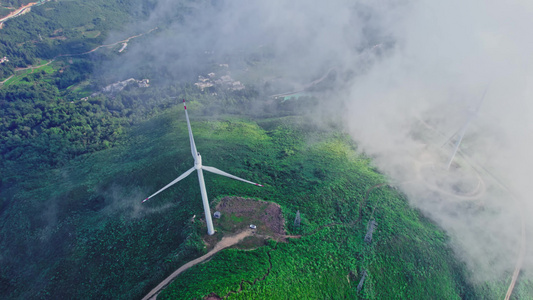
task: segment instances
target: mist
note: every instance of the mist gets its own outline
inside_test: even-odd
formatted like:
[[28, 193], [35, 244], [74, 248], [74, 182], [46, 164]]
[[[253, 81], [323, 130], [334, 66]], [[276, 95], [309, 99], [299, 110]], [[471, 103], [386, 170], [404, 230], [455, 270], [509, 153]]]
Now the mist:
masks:
[[[172, 80], [193, 79], [214, 64], [229, 64], [231, 70], [239, 70], [245, 78], [247, 69], [234, 57], [261, 49], [268, 53], [274, 62], [275, 73], [295, 88], [322, 76], [328, 70], [334, 69], [337, 73], [334, 88], [321, 95], [321, 112], [316, 115], [326, 123], [331, 119], [342, 120], [344, 128], [358, 144], [359, 150], [372, 157], [377, 167], [390, 178], [391, 183], [401, 189], [412, 204], [448, 232], [457, 255], [470, 267], [474, 279], [491, 280], [510, 275], [515, 267], [522, 241], [522, 219], [527, 240], [532, 240], [533, 224], [526, 219], [533, 214], [533, 201], [528, 194], [533, 148], [533, 104], [528, 99], [532, 96], [533, 38], [528, 32], [533, 26], [533, 5], [525, 1], [498, 2], [494, 1], [355, 1], [250, 1], [216, 1], [216, 3], [159, 1], [148, 19], [135, 25], [139, 31], [159, 26], [158, 31], [149, 37], [149, 42], [130, 46], [113, 67], [105, 66], [120, 74], [140, 72], [162, 72]], [[458, 132], [469, 121], [464, 137], [450, 170], [446, 169]], [[533, 257], [529, 249], [522, 268], [530, 277], [533, 270]]]
[[[533, 213], [532, 201], [528, 196], [528, 172], [532, 165], [528, 154], [533, 150], [531, 115], [531, 106], [528, 102], [531, 61], [529, 54], [533, 46], [525, 31], [531, 7], [521, 3], [505, 4], [478, 2], [470, 3], [419, 3], [413, 4], [394, 29], [395, 46], [388, 56], [374, 63], [366, 73], [352, 81], [346, 90], [341, 92], [348, 103], [345, 123], [364, 151], [373, 155], [375, 163], [409, 196], [411, 202], [450, 233], [458, 255], [465, 260], [479, 280], [493, 279], [514, 269], [522, 241], [521, 221]], [[447, 172], [446, 165], [453, 150], [453, 142], [445, 143], [470, 119], [456, 164]], [[530, 254], [522, 267], [530, 272], [533, 267]], [[531, 236], [533, 226], [525, 223], [526, 239]], [[462, 183], [465, 191], [457, 192], [457, 182]], [[474, 116], [470, 112], [479, 108]]]

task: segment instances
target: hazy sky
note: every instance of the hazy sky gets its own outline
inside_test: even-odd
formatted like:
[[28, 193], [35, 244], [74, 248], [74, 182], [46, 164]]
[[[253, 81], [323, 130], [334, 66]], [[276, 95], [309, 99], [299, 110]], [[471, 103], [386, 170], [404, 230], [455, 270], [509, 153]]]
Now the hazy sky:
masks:
[[[346, 129], [358, 143], [361, 150], [374, 157], [376, 165], [409, 196], [410, 202], [423, 211], [450, 233], [457, 252], [478, 275], [490, 276], [513, 270], [521, 240], [520, 212], [528, 218], [533, 214], [533, 200], [529, 196], [531, 177], [533, 145], [533, 105], [530, 100], [533, 62], [533, 36], [529, 33], [533, 25], [533, 3], [529, 1], [333, 1], [267, 1], [249, 0], [217, 1], [215, 7], [207, 4], [181, 4], [168, 0], [159, 2], [148, 23], [138, 23], [140, 29], [165, 24], [147, 46], [129, 48], [121, 63], [134, 69], [139, 56], [149, 57], [153, 64], [170, 67], [177, 74], [188, 71], [205, 59], [205, 51], [220, 59], [262, 47], [269, 47], [287, 78], [298, 78], [304, 83], [322, 76], [326, 70], [333, 68], [337, 71], [337, 88], [324, 98], [335, 118], [343, 118]], [[466, 121], [480, 103], [485, 90], [486, 95], [476, 116], [471, 118], [461, 148], [463, 155], [458, 155], [462, 168], [446, 171], [444, 167], [453, 147], [451, 143], [443, 145]], [[462, 183], [466, 191], [458, 197], [453, 195], [453, 187]], [[525, 266], [530, 273], [533, 269], [532, 254], [530, 249]], [[172, 19], [177, 11], [191, 11], [188, 17]], [[526, 225], [528, 239], [532, 241], [533, 225], [530, 220]], [[501, 182], [510, 189], [513, 196], [501, 186]], [[481, 171], [480, 175], [469, 165]]]

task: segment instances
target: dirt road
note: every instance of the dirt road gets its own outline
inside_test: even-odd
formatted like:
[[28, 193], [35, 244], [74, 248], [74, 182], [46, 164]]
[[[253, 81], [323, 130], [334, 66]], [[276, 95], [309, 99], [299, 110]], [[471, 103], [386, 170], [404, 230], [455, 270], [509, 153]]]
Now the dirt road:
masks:
[[58, 57], [71, 56], [75, 56], [88, 54], [94, 52], [99, 49], [103, 47], [112, 47], [120, 43], [127, 43], [132, 39], [137, 38], [150, 33], [159, 28], [157, 27], [150, 29], [148, 32], [129, 37], [123, 40], [109, 44], [102, 45], [98, 46], [95, 48], [86, 52], [75, 54], [63, 54], [59, 55], [54, 58], [55, 59]]
[[523, 212], [522, 210], [520, 214], [521, 216], [521, 242], [520, 251], [516, 265], [513, 274], [512, 279], [505, 297], [505, 300], [509, 300], [511, 296], [518, 278], [523, 262], [525, 258], [526, 250], [526, 235], [525, 224]]
[[8, 15], [2, 18], [0, 18], [0, 23], [2, 23], [10, 19], [21, 15], [25, 13], [32, 6], [37, 4], [37, 2], [31, 2], [33, 3], [29, 3], [26, 5], [22, 6], [18, 9], [12, 12]]
[[223, 249], [227, 248], [236, 244], [243, 240], [244, 238], [252, 235], [252, 229], [248, 229], [238, 234], [233, 236], [223, 237], [221, 241], [215, 245], [213, 249], [206, 254], [196, 259], [189, 262], [182, 266], [174, 272], [153, 289], [142, 299], [144, 300], [155, 299], [161, 290], [165, 287], [177, 276], [193, 266], [198, 264], [204, 261]]

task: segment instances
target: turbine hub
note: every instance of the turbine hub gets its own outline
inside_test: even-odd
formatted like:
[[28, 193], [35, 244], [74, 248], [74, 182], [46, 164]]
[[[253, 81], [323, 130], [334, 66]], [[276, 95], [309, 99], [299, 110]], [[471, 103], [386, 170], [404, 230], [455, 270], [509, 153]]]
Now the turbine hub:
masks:
[[198, 170], [202, 168], [202, 160], [201, 156], [199, 152], [197, 152], [197, 156], [195, 160], [195, 164], [194, 166], [196, 170]]

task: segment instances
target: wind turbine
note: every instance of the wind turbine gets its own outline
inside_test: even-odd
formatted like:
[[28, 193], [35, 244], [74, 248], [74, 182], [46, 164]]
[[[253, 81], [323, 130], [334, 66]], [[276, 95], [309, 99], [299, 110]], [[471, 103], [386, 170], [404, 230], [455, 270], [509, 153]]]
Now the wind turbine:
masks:
[[446, 170], [450, 170], [449, 169], [457, 152], [461, 142], [465, 134], [467, 128], [472, 120], [476, 117], [477, 117], [480, 107], [484, 100], [488, 87], [489, 86], [487, 86], [480, 101], [475, 110], [469, 109], [468, 114], [468, 118], [464, 125], [453, 135], [450, 138], [445, 144], [447, 144], [454, 136], [459, 135], [459, 137], [456, 141], [454, 148], [454, 150], [447, 164]]
[[209, 205], [203, 174], [203, 170], [207, 171], [251, 184], [262, 187], [262, 185], [243, 179], [220, 170], [216, 168], [202, 165], [202, 159], [200, 154], [196, 148], [186, 107], [185, 100], [183, 99], [184, 106], [188, 129], [190, 141], [192, 155], [194, 159], [194, 166], [158, 191], [141, 202], [143, 203], [183, 179], [197, 169], [200, 188], [208, 232], [209, 235], [214, 235], [214, 230]]

